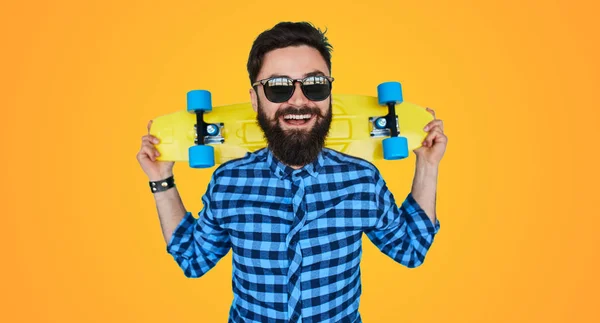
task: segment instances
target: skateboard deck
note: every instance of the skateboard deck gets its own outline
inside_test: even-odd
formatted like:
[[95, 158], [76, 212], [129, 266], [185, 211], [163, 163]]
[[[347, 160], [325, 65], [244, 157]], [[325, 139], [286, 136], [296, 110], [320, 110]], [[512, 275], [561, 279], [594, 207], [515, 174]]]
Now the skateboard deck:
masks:
[[[370, 161], [384, 160], [384, 154], [382, 141], [390, 136], [390, 130], [381, 126], [381, 117], [388, 115], [388, 106], [379, 104], [378, 97], [360, 95], [332, 94], [333, 117], [329, 134], [326, 140], [326, 147]], [[265, 147], [267, 144], [262, 131], [256, 120], [256, 113], [249, 102], [215, 107], [204, 113], [204, 122], [211, 128], [210, 135], [204, 136], [204, 145], [214, 147], [214, 164], [219, 165]], [[196, 114], [183, 110], [154, 118], [149, 132], [161, 141], [156, 146], [160, 154], [157, 160], [182, 162], [189, 161], [189, 147], [196, 145], [197, 137], [195, 127], [197, 123]], [[402, 102], [395, 105], [398, 137], [406, 137], [408, 152], [419, 147], [427, 134], [422, 128], [434, 118], [425, 108], [406, 102]]]

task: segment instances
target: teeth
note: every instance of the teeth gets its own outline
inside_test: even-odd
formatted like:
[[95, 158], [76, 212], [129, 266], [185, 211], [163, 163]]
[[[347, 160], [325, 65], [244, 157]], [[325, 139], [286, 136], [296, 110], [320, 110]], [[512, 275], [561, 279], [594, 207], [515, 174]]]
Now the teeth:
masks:
[[294, 114], [284, 115], [284, 119], [293, 119], [298, 120], [305, 119], [309, 119], [311, 118], [311, 114], [299, 115]]

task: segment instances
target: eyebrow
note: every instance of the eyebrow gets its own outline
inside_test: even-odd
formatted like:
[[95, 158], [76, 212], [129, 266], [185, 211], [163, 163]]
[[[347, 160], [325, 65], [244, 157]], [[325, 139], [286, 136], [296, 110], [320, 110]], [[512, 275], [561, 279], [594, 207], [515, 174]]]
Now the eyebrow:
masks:
[[[325, 76], [325, 73], [322, 72], [318, 70], [313, 70], [315, 71], [304, 74], [303, 78], [311, 76]], [[284, 77], [291, 78], [289, 75], [279, 74], [272, 74], [266, 78], [280, 77]]]

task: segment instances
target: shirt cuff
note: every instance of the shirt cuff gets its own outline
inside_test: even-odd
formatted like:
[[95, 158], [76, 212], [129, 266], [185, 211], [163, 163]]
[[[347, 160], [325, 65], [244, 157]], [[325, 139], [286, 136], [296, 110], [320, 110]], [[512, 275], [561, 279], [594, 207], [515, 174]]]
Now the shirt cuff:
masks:
[[193, 216], [191, 212], [186, 212], [186, 213], [178, 225], [175, 229], [168, 243], [166, 248], [168, 253], [172, 254], [176, 251], [173, 249], [180, 249], [176, 247], [180, 244], [182, 240], [185, 241], [185, 236], [190, 234], [191, 230], [195, 224], [196, 220]]
[[440, 228], [440, 222], [436, 216], [435, 225], [425, 212], [414, 198], [411, 191], [408, 195], [402, 205], [402, 209], [407, 216], [407, 221], [410, 226], [415, 226], [422, 232], [427, 233], [433, 235], [437, 234]]

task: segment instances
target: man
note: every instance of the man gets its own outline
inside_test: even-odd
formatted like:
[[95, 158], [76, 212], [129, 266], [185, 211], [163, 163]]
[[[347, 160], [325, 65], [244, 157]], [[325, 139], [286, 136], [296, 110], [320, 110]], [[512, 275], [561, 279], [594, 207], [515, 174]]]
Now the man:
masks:
[[421, 264], [440, 226], [435, 213], [435, 201], [438, 169], [447, 141], [441, 120], [433, 120], [425, 129], [428, 134], [421, 147], [415, 150], [417, 162], [412, 190], [399, 208], [379, 172], [371, 163], [325, 148], [324, 143], [331, 121], [331, 46], [323, 33], [308, 23], [281, 23], [259, 35], [251, 49], [247, 66], [251, 83], [250, 98], [258, 120], [268, 142], [268, 147], [222, 165], [215, 170], [203, 199], [204, 206], [197, 220], [185, 209], [173, 180], [173, 162], [157, 162], [156, 138], [150, 135], [142, 137], [142, 147], [137, 156], [142, 167], [157, 191], [153, 191], [167, 248], [187, 277], [200, 277], [213, 267], [231, 248], [233, 253], [233, 287], [234, 297], [229, 314], [229, 322], [362, 322], [358, 310], [361, 291], [360, 275], [361, 239], [363, 232], [383, 252], [399, 263], [412, 268]]

